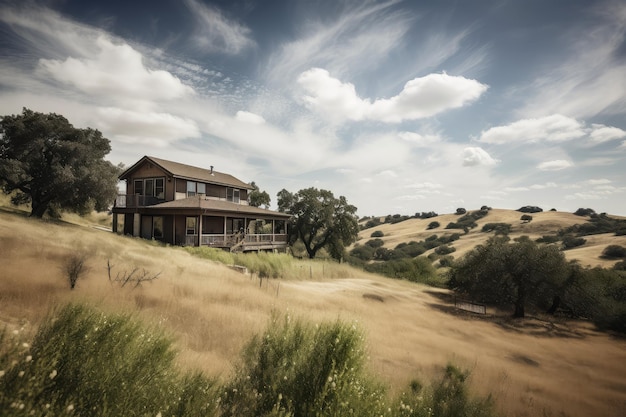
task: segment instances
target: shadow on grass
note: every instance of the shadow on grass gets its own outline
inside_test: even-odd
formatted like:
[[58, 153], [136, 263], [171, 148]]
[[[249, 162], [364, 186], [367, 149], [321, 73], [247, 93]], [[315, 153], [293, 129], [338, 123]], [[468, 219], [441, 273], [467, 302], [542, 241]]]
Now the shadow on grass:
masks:
[[597, 332], [591, 323], [557, 317], [549, 316], [528, 315], [524, 318], [514, 318], [510, 312], [489, 308], [487, 314], [480, 314], [460, 309], [455, 307], [455, 296], [453, 293], [440, 291], [426, 291], [426, 293], [438, 299], [442, 303], [432, 303], [428, 304], [431, 308], [464, 320], [486, 322], [491, 323], [507, 331], [541, 337], [553, 337], [583, 339]]

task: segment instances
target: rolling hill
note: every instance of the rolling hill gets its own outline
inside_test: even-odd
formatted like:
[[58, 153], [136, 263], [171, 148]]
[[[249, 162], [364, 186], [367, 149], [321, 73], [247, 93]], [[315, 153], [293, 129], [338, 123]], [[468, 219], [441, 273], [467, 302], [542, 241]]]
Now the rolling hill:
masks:
[[[458, 233], [462, 236], [457, 240], [449, 245], [457, 250], [452, 254], [455, 258], [459, 258], [478, 244], [484, 243], [488, 238], [493, 236], [494, 232], [487, 233], [482, 231], [483, 226], [488, 223], [506, 223], [511, 225], [511, 231], [508, 236], [513, 239], [520, 236], [526, 235], [534, 240], [545, 235], [555, 235], [560, 230], [571, 226], [588, 222], [590, 217], [577, 215], [570, 213], [551, 211], [532, 213], [532, 221], [526, 223], [520, 220], [522, 213], [513, 210], [497, 209], [491, 209], [486, 216], [476, 220], [477, 227], [470, 229], [468, 233], [464, 235], [463, 230], [445, 228], [449, 223], [458, 221], [461, 216], [454, 214], [446, 214], [431, 218], [425, 219], [412, 218], [398, 223], [386, 223], [359, 231], [358, 245], [371, 239], [371, 234], [377, 231], [383, 232], [384, 248], [394, 249], [398, 244], [424, 240], [433, 235], [444, 236]], [[568, 260], [577, 260], [582, 266], [610, 268], [618, 261], [601, 258], [602, 251], [609, 245], [617, 245], [626, 246], [626, 236], [615, 236], [615, 232], [585, 236], [586, 241], [584, 245], [563, 251]], [[440, 227], [433, 229], [428, 229], [428, 225], [434, 221], [440, 223]], [[624, 217], [610, 216], [619, 219]], [[430, 251], [423, 255], [429, 255]]]

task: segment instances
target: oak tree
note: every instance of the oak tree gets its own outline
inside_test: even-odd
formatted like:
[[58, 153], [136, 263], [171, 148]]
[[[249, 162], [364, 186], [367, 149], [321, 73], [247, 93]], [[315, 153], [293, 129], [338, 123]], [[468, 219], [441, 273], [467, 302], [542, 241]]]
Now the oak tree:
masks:
[[65, 117], [54, 113], [44, 114], [24, 108], [21, 114], [1, 116], [0, 125], [0, 185], [4, 193], [12, 195], [11, 199], [14, 204], [31, 203], [31, 216], [41, 218], [46, 212], [58, 216], [60, 209], [85, 214], [92, 210], [104, 211], [112, 204], [117, 192], [116, 188], [119, 169], [108, 161], [103, 159], [111, 150], [109, 140], [102, 136], [101, 132], [90, 128], [82, 129], [73, 127]]

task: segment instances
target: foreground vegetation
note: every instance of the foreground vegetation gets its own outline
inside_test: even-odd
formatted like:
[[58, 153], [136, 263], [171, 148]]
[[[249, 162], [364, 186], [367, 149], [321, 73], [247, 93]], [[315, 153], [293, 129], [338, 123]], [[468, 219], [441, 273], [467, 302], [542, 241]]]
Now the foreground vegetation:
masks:
[[181, 372], [174, 364], [175, 353], [170, 339], [160, 330], [146, 327], [128, 315], [105, 314], [83, 305], [70, 304], [48, 315], [31, 342], [21, 339], [19, 331], [0, 334], [0, 415], [23, 416], [52, 416], [69, 414], [79, 416], [300, 416], [451, 416], [495, 416], [491, 400], [470, 397], [466, 388], [467, 373], [449, 364], [440, 380], [424, 388], [418, 380], [412, 382], [408, 392], [397, 398], [390, 398], [384, 386], [365, 371], [365, 353], [363, 332], [353, 324], [336, 321], [315, 326], [301, 320], [274, 316], [265, 332], [253, 338], [244, 351], [233, 379], [222, 382], [198, 372]]

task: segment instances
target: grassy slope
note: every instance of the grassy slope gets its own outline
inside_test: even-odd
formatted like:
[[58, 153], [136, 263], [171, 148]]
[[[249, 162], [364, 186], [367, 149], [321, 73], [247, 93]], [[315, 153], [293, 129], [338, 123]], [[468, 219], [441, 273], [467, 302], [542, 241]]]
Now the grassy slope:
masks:
[[[386, 248], [393, 249], [401, 242], [420, 241], [434, 234], [441, 236], [459, 233], [463, 236], [450, 245], [457, 249], [452, 255], [456, 258], [462, 257], [465, 253], [494, 234], [481, 232], [483, 226], [487, 223], [507, 223], [513, 225], [509, 236], [513, 238], [526, 235], [534, 239], [547, 235], [555, 234], [559, 229], [576, 224], [586, 222], [589, 218], [562, 212], [550, 212], [532, 213], [533, 219], [530, 223], [521, 223], [520, 218], [522, 213], [513, 210], [491, 209], [489, 214], [476, 222], [478, 226], [464, 236], [462, 230], [445, 228], [448, 223], [457, 221], [460, 216], [452, 214], [442, 215], [429, 219], [412, 219], [394, 224], [385, 224], [359, 232], [359, 242], [363, 243], [370, 239], [373, 232], [380, 229], [384, 234], [383, 240]], [[612, 244], [626, 246], [626, 236], [615, 236], [611, 234], [584, 236], [587, 241], [585, 245], [564, 252], [567, 258], [571, 260], [578, 260], [582, 266], [598, 266], [610, 268], [618, 261], [602, 259], [600, 256], [605, 247]], [[427, 231], [428, 225], [434, 221], [440, 222], [441, 227]], [[429, 255], [430, 251], [423, 255]]]
[[[294, 265], [291, 279], [267, 282], [260, 288], [257, 280], [215, 263], [193, 257], [180, 249], [158, 247], [141, 240], [122, 237], [83, 226], [44, 223], [0, 209], [0, 320], [13, 328], [32, 330], [53, 304], [72, 300], [92, 303], [104, 309], [130, 311], [147, 321], [159, 323], [177, 337], [181, 365], [201, 369], [212, 374], [228, 373], [245, 341], [264, 326], [272, 311], [286, 312], [315, 321], [338, 318], [358, 321], [367, 331], [372, 369], [398, 390], [404, 388], [409, 380], [416, 377], [426, 379], [449, 360], [473, 370], [473, 388], [482, 394], [493, 393], [500, 409], [508, 415], [586, 416], [591, 415], [618, 416], [626, 406], [626, 341], [595, 332], [585, 323], [559, 322], [550, 323], [537, 319], [514, 322], [495, 316], [480, 318], [456, 313], [445, 299], [445, 293], [405, 282], [387, 279], [331, 264], [304, 262]], [[136, 267], [161, 273], [159, 279], [135, 289], [109, 285], [106, 269], [107, 258], [115, 267], [114, 271], [129, 271]], [[88, 251], [90, 271], [71, 292], [60, 269], [66, 258], [76, 251]], [[395, 233], [400, 233], [400, 224], [394, 226]]]

